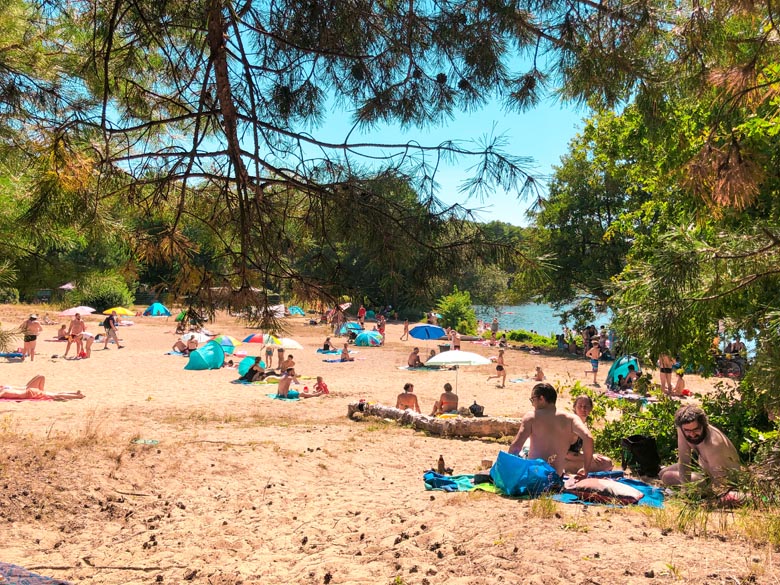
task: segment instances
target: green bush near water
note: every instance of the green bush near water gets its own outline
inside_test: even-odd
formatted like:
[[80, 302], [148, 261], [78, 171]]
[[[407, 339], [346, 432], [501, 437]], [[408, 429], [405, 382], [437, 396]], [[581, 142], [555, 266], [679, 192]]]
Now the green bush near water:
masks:
[[[519, 329], [506, 332], [508, 341], [516, 344], [532, 346], [550, 350], [557, 349], [557, 340], [552, 336], [545, 336], [525, 330]], [[482, 339], [491, 339], [491, 333], [489, 330], [482, 333]], [[498, 335], [499, 339], [501, 334]]]

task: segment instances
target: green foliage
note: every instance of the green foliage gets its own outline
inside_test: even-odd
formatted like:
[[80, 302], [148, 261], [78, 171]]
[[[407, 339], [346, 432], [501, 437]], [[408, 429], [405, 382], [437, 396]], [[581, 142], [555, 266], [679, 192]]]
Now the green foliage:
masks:
[[[557, 349], [557, 340], [552, 336], [545, 336], [521, 329], [510, 331], [507, 335], [508, 340], [520, 343], [520, 344], [529, 345], [550, 349]], [[488, 332], [488, 338], [490, 335]]]
[[623, 438], [636, 434], [648, 435], [656, 439], [659, 454], [663, 463], [671, 463], [677, 459], [677, 435], [674, 423], [674, 414], [680, 406], [679, 402], [660, 395], [658, 402], [651, 402], [644, 405], [640, 402], [620, 399], [609, 399], [600, 394], [594, 398], [594, 412], [596, 403], [600, 408], [616, 410], [620, 413], [617, 419], [605, 422], [603, 428], [593, 430], [596, 451], [608, 455], [615, 461], [620, 461], [622, 456], [621, 442]]
[[14, 304], [19, 302], [19, 293], [17, 289], [10, 287], [0, 287], [0, 304]]
[[124, 280], [119, 275], [107, 273], [91, 275], [78, 282], [75, 290], [69, 292], [66, 296], [66, 304], [71, 305], [84, 305], [92, 307], [99, 312], [115, 306], [130, 306], [133, 302], [133, 296]]
[[476, 333], [477, 327], [477, 317], [472, 305], [471, 297], [468, 291], [460, 291], [455, 286], [452, 293], [439, 299], [436, 306], [436, 310], [441, 316], [439, 323], [444, 327], [451, 327], [456, 329], [459, 333], [472, 335]]
[[719, 383], [715, 392], [702, 396], [702, 407], [708, 415], [710, 423], [722, 430], [736, 446], [743, 460], [754, 460], [760, 450], [765, 447], [767, 442], [775, 443], [778, 438], [774, 423], [769, 420], [766, 393], [758, 392], [750, 383], [742, 383], [738, 389], [728, 384]]

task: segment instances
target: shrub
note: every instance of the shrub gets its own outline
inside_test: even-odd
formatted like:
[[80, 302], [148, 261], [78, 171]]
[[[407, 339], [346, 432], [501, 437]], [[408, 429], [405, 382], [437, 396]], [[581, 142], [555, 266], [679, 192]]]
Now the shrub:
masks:
[[100, 274], [90, 276], [77, 283], [77, 288], [67, 294], [66, 301], [68, 305], [86, 305], [94, 308], [99, 312], [115, 306], [126, 306], [133, 303], [133, 296], [124, 280], [117, 274]]
[[19, 293], [16, 288], [8, 287], [0, 287], [0, 304], [15, 304], [19, 302]]
[[477, 325], [477, 317], [472, 305], [471, 297], [468, 291], [459, 291], [455, 286], [451, 294], [440, 298], [437, 303], [437, 312], [442, 315], [438, 322], [444, 327], [449, 327], [454, 328], [460, 333], [472, 335], [476, 333]]

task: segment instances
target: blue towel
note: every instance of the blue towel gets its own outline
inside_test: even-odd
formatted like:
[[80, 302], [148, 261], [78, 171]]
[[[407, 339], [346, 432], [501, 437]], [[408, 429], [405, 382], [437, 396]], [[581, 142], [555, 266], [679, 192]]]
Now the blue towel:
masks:
[[5, 353], [0, 353], [0, 357], [9, 358], [21, 358], [25, 355], [24, 354], [20, 352], [3, 352]]
[[29, 571], [19, 566], [6, 563], [0, 561], [0, 582], [12, 584], [39, 585], [69, 585], [69, 582], [62, 580], [43, 576]]
[[275, 394], [266, 394], [267, 397], [278, 400], [283, 401], [298, 401], [301, 399], [298, 397], [291, 398], [287, 397], [282, 397], [277, 394], [273, 393]]
[[431, 470], [424, 474], [425, 490], [437, 490], [450, 492], [471, 491], [474, 489], [474, 474], [457, 475], [453, 476], [441, 475]]
[[340, 354], [342, 351], [337, 349], [333, 350], [324, 350], [320, 348], [315, 351], [320, 354]]

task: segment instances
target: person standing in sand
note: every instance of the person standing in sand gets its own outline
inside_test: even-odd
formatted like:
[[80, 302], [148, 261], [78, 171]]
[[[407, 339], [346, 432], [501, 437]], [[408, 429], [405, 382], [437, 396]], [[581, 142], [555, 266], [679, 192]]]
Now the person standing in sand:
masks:
[[409, 339], [409, 323], [408, 319], [404, 321], [404, 325], [403, 332], [400, 338], [401, 342]]
[[505, 388], [506, 377], [507, 373], [504, 360], [504, 350], [500, 349], [497, 357], [495, 361], [496, 365], [496, 374], [488, 377], [486, 381], [490, 381], [492, 379], [501, 379], [501, 385], [498, 387]]
[[585, 356], [590, 359], [591, 371], [586, 371], [585, 375], [592, 373], [593, 377], [593, 384], [591, 385], [598, 387], [597, 378], [599, 363], [599, 359], [601, 356], [601, 352], [599, 348], [598, 340], [592, 340], [590, 349], [586, 352]]
[[86, 325], [81, 319], [80, 314], [76, 313], [68, 328], [68, 338], [69, 338], [63, 358], [67, 358], [67, 355], [72, 343], [76, 342], [76, 351], [77, 357], [83, 353], [83, 333], [86, 329]]
[[113, 339], [116, 344], [118, 349], [122, 349], [124, 346], [120, 345], [117, 333], [117, 315], [116, 311], [112, 311], [112, 314], [108, 316], [104, 322], [105, 334], [106, 332], [103, 350], [107, 350], [109, 341]]
[[530, 401], [534, 409], [523, 416], [518, 433], [509, 448], [509, 454], [519, 455], [526, 441], [530, 439], [529, 459], [541, 459], [547, 461], [561, 477], [565, 471], [566, 457], [573, 435], [582, 439], [583, 467], [577, 475], [578, 478], [586, 477], [591, 469], [593, 454], [593, 438], [587, 427], [576, 415], [556, 410], [557, 393], [554, 387], [548, 383], [540, 383], [533, 387]]
[[397, 399], [396, 408], [402, 410], [413, 410], [414, 412], [421, 413], [417, 397], [413, 393], [414, 386], [410, 383], [406, 383], [404, 386], [404, 392], [398, 395]]
[[673, 394], [672, 379], [672, 374], [675, 361], [668, 353], [661, 353], [658, 360], [660, 383], [661, 388], [663, 393], [670, 397]]
[[705, 475], [717, 485], [725, 483], [730, 472], [740, 469], [739, 456], [733, 444], [723, 432], [709, 423], [706, 413], [698, 406], [686, 405], [677, 410], [674, 421], [677, 429], [678, 449], [678, 463], [662, 468], [658, 476], [665, 485], [678, 485], [703, 479], [701, 475], [691, 471], [691, 455], [695, 452], [698, 456], [698, 463]]
[[42, 332], [43, 328], [37, 320], [38, 318], [37, 314], [32, 314], [20, 325], [20, 330], [23, 335], [23, 344], [24, 342], [22, 361], [24, 361], [25, 357], [29, 356], [31, 362], [34, 361], [37, 338]]
[[491, 334], [491, 338], [495, 343], [499, 329], [499, 324], [498, 319], [494, 317], [491, 323], [490, 328]]
[[290, 387], [293, 381], [297, 384], [301, 384], [300, 383], [296, 376], [293, 367], [286, 369], [282, 375], [278, 383], [277, 396], [283, 398], [287, 398]]

